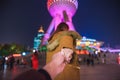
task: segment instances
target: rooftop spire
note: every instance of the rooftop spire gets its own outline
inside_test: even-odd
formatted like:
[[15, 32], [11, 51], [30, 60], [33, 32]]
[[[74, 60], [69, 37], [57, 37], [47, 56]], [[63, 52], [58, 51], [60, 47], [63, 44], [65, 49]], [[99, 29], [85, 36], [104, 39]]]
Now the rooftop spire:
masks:
[[41, 25], [38, 31], [39, 32], [40, 32], [44, 33], [43, 26]]

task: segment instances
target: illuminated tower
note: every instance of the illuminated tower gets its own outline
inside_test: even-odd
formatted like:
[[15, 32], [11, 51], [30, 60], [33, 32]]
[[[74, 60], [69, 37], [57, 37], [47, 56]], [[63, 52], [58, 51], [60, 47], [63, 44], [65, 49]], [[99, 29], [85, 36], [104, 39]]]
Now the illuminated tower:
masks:
[[34, 39], [34, 49], [37, 50], [38, 50], [39, 47], [42, 41], [42, 39], [44, 35], [44, 31], [42, 25], [38, 31], [38, 34], [37, 35]]
[[46, 40], [48, 37], [49, 39], [49, 35], [50, 35], [52, 31], [56, 30], [57, 25], [61, 22], [65, 22], [69, 25], [69, 29], [71, 30], [75, 30], [75, 29], [72, 22], [72, 18], [76, 11], [78, 7], [78, 1], [76, 0], [48, 0], [47, 4], [47, 8], [49, 12], [53, 18], [45, 35]]

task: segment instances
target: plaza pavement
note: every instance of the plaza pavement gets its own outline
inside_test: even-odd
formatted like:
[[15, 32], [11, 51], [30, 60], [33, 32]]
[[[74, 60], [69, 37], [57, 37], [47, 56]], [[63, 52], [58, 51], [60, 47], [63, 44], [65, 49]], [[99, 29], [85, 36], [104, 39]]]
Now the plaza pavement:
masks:
[[98, 64], [93, 66], [81, 65], [81, 70], [80, 68], [81, 72], [80, 70], [80, 76], [81, 80], [120, 80], [120, 65], [116, 64], [111, 64], [113, 63], [109, 64]]
[[[85, 65], [81, 65], [80, 70], [80, 76], [81, 80], [120, 80], [120, 65], [111, 63], [112, 64], [96, 64], [93, 66], [90, 65], [90, 66]], [[14, 78], [25, 71], [30, 70], [28, 69], [32, 69], [30, 67], [26, 66], [27, 67], [21, 66], [14, 66], [14, 69], [12, 70], [5, 69], [4, 71], [0, 71], [0, 80], [13, 80], [13, 78]]]
[[[105, 64], [99, 63], [101, 64], [95, 64], [94, 66], [90, 65], [88, 66], [84, 64], [81, 64], [80, 67], [80, 77], [81, 79], [79, 80], [120, 80], [120, 64], [119, 66], [116, 62], [116, 59], [117, 55], [113, 54], [107, 54], [107, 58], [106, 59], [107, 63]], [[13, 69], [14, 70], [10, 70], [6, 68], [5, 67], [4, 71], [0, 71], [0, 80], [12, 80], [17, 76], [20, 74], [21, 74], [26, 71], [32, 68], [30, 66], [26, 66], [20, 65], [19, 66], [15, 65]], [[40, 58], [40, 66], [38, 67], [43, 67], [41, 66], [45, 65], [45, 55], [41, 55]], [[28, 60], [29, 62], [29, 59]]]

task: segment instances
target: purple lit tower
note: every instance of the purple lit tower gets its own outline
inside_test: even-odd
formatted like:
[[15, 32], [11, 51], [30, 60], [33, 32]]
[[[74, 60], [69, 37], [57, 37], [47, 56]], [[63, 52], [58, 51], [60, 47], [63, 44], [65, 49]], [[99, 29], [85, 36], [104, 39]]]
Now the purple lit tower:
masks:
[[46, 32], [45, 37], [44, 35], [44, 40], [49, 38], [49, 37], [54, 30], [56, 30], [57, 26], [60, 22], [66, 22], [69, 26], [70, 30], [75, 30], [75, 29], [72, 22], [72, 18], [76, 11], [78, 7], [78, 1], [76, 0], [48, 0], [47, 4], [47, 8], [49, 12], [53, 18], [51, 22], [47, 31]]

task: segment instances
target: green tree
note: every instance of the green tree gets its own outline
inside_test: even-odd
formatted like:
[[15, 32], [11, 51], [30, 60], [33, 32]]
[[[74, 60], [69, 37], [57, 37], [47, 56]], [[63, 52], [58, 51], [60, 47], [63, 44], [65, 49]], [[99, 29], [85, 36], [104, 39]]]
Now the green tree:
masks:
[[12, 43], [10, 44], [8, 44], [0, 45], [0, 56], [7, 56], [11, 54], [18, 53], [26, 52], [27, 50], [28, 49], [24, 46], [18, 44]]
[[0, 54], [2, 56], [6, 56], [10, 54], [9, 51], [10, 51], [9, 48], [10, 50], [10, 45], [9, 44], [5, 44], [1, 47]]

